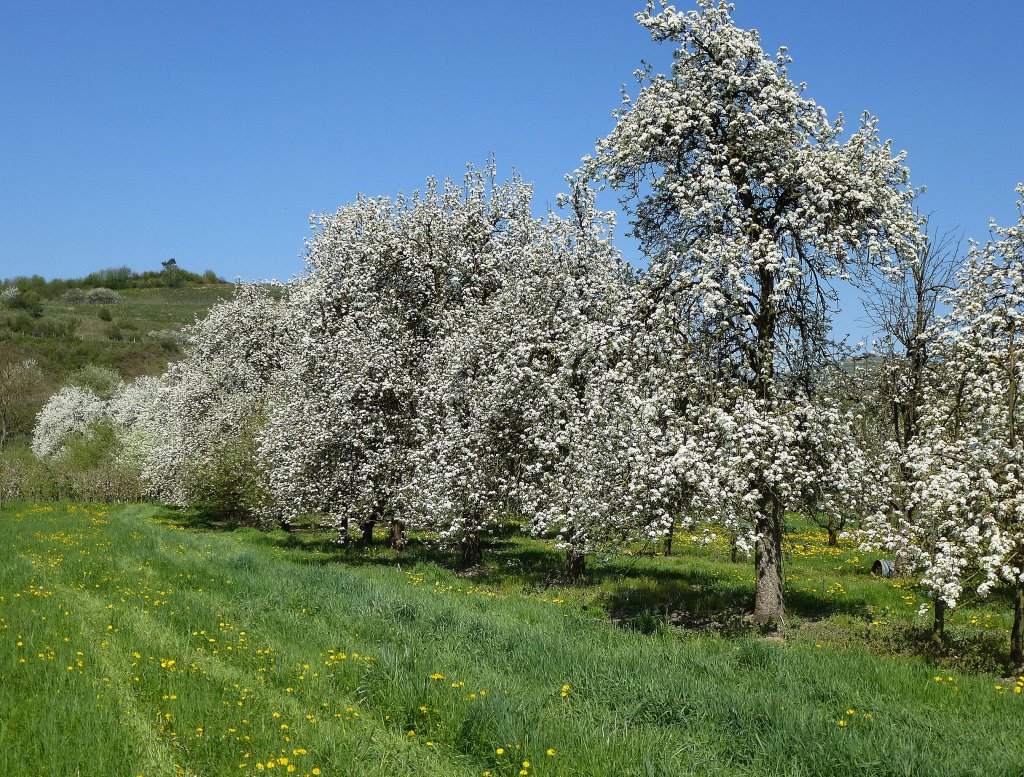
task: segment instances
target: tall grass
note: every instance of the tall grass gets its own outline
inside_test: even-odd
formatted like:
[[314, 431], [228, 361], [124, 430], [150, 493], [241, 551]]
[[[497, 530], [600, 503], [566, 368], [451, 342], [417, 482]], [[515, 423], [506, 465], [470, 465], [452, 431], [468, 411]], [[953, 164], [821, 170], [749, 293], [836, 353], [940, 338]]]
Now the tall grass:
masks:
[[[258, 774], [387, 775], [499, 775], [1020, 774], [1024, 768], [1024, 743], [1019, 734], [1024, 697], [998, 677], [941, 672], [923, 661], [883, 657], [853, 643], [839, 650], [808, 638], [777, 644], [752, 633], [734, 637], [666, 628], [622, 629], [597, 616], [615, 586], [600, 571], [575, 595], [555, 589], [460, 579], [433, 563], [395, 560], [379, 552], [359, 556], [275, 534], [186, 530], [145, 507], [22, 506], [0, 513], [10, 550], [0, 573], [0, 771], [7, 775], [194, 775]], [[701, 585], [744, 586], [745, 571], [696, 552], [678, 560], [650, 562], [652, 570], [705, 570], [708, 582], [674, 580], [680, 590]], [[493, 560], [498, 569], [511, 558], [545, 553], [544, 548], [508, 543]], [[632, 597], [644, 587], [620, 569]]]

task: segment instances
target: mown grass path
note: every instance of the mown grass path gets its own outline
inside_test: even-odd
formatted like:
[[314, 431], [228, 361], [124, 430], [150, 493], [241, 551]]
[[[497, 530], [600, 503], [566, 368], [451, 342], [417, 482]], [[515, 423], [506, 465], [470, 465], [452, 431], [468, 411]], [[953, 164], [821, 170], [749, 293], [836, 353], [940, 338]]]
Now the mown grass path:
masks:
[[1024, 696], [992, 676], [941, 674], [924, 662], [882, 657], [855, 646], [838, 649], [799, 639], [780, 645], [757, 637], [684, 636], [669, 628], [647, 635], [613, 626], [570, 601], [491, 591], [426, 565], [406, 570], [383, 564], [343, 565], [331, 553], [284, 547], [256, 531], [201, 532], [157, 521], [154, 507], [25, 506], [0, 512], [9, 550], [0, 571], [0, 775], [478, 775], [1017, 775], [1024, 773]]

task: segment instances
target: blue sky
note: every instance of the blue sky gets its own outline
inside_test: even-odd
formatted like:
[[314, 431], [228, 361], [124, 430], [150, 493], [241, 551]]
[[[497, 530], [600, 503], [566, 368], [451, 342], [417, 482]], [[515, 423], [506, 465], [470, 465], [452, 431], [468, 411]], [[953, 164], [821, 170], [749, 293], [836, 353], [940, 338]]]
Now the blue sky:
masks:
[[[643, 2], [515, 2], [271, 3], [267, 2], [85, 3], [6, 2], [0, 34], [0, 277], [34, 273], [67, 277], [118, 264], [153, 270], [169, 256], [191, 270], [213, 269], [226, 277], [286, 278], [299, 271], [310, 211], [333, 210], [359, 193], [386, 194], [419, 187], [427, 176], [461, 175], [466, 162], [483, 163], [492, 152], [502, 173], [515, 167], [536, 184], [538, 204], [553, 200], [567, 171], [610, 129], [620, 90], [642, 58], [663, 65], [670, 50], [653, 44], [631, 16]], [[924, 204], [939, 224], [984, 239], [990, 216], [1005, 223], [1015, 218], [1013, 186], [1024, 177], [1024, 87], [1019, 70], [1024, 5], [1008, 0], [983, 4], [942, 2], [834, 2], [739, 0], [735, 18], [741, 26], [759, 28], [767, 51], [786, 44], [795, 60], [790, 72], [831, 115], [843, 111], [853, 123], [864, 108], [879, 116], [882, 133], [908, 152], [914, 183], [929, 186]]]

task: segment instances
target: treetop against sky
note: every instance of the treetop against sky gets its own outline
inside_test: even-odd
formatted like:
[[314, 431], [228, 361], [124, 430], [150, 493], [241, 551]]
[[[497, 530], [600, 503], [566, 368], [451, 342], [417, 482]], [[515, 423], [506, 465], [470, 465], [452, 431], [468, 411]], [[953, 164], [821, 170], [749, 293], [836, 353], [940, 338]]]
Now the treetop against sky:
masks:
[[[299, 270], [310, 212], [332, 211], [360, 193], [385, 194], [418, 188], [426, 176], [460, 178], [466, 162], [480, 163], [493, 153], [503, 176], [515, 168], [536, 185], [536, 208], [554, 202], [563, 178], [610, 128], [623, 82], [634, 92], [632, 73], [644, 58], [664, 73], [671, 48], [655, 45], [632, 17], [644, 4], [609, 0], [576, 6], [527, 1], [510, 5], [394, 2], [386, 11], [353, 3], [301, 7], [187, 2], [165, 7], [47, 2], [10, 6], [0, 33], [1, 96], [9, 120], [0, 125], [0, 276], [37, 273], [47, 276], [83, 275], [99, 267], [126, 264], [145, 270], [174, 255], [187, 267], [212, 267], [225, 277], [286, 278]], [[796, 0], [770, 3], [738, 2], [736, 24], [759, 29], [767, 52], [785, 44], [794, 58], [790, 72], [833, 117], [842, 111], [852, 121], [865, 109], [880, 117], [880, 134], [906, 150], [914, 184], [929, 187], [921, 207], [936, 214], [936, 226], [985, 239], [990, 219], [1011, 220], [1014, 184], [1024, 177], [1017, 33], [1024, 25], [1024, 8], [1007, 1], [990, 5], [868, 2], [851, 5]], [[619, 241], [628, 256], [637, 254], [631, 242]]]

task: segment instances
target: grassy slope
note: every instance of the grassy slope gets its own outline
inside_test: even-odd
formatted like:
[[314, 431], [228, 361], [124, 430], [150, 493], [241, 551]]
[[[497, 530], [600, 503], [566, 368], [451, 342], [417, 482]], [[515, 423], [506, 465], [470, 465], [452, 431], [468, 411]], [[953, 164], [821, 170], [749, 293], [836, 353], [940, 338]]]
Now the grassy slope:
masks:
[[[127, 378], [161, 373], [168, 362], [179, 357], [180, 352], [147, 337], [151, 331], [175, 330], [194, 322], [197, 316], [203, 316], [216, 301], [230, 296], [233, 288], [229, 283], [175, 288], [132, 289], [121, 291], [122, 301], [113, 305], [64, 305], [57, 301], [46, 302], [41, 320], [63, 322], [74, 318], [77, 322], [75, 336], [68, 338], [36, 337], [18, 333], [12, 334], [0, 325], [0, 336], [7, 337], [22, 356], [37, 359], [55, 389], [71, 373], [89, 363], [110, 366]], [[111, 340], [107, 334], [112, 323], [121, 329], [123, 340]], [[98, 313], [103, 306], [110, 311], [113, 322], [99, 320]]]
[[[850, 624], [858, 617], [865, 632], [899, 628], [915, 594], [862, 575], [851, 551], [821, 551], [815, 540], [791, 546], [791, 597], [800, 616], [790, 642], [778, 644], [750, 634], [728, 637], [655, 627], [649, 636], [593, 616], [605, 611], [636, 612], [629, 603], [661, 601], [667, 611], [700, 608], [720, 618], [749, 588], [749, 574], [713, 547], [672, 559], [620, 559], [594, 569], [584, 587], [541, 587], [555, 557], [545, 544], [508, 539], [493, 548], [484, 578], [466, 581], [427, 561], [431, 553], [420, 546], [398, 569], [388, 551], [337, 551], [316, 537], [187, 529], [146, 506], [89, 509], [47, 506], [0, 512], [11, 550], [0, 574], [0, 774], [108, 775], [231, 774], [278, 773], [341, 775], [491, 775], [830, 774], [1020, 774], [1024, 768], [1024, 742], [1018, 734], [1024, 698], [993, 676], [938, 670], [922, 661], [878, 656]], [[989, 613], [979, 610], [961, 614], [967, 630]]]

